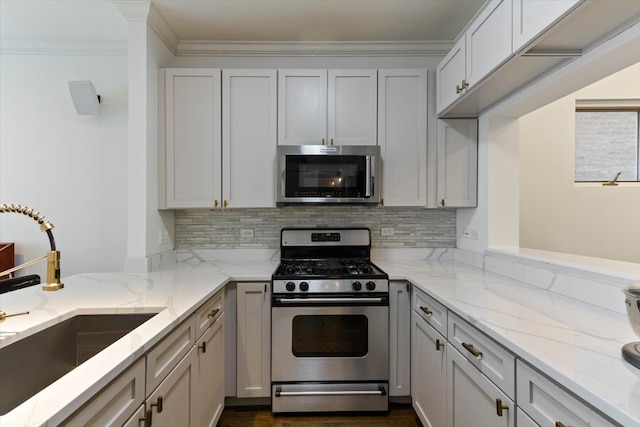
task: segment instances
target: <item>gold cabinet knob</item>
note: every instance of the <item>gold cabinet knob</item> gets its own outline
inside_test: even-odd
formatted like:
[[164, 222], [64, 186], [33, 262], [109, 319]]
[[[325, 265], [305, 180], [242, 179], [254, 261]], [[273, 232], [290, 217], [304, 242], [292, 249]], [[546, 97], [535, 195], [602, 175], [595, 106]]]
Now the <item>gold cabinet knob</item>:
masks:
[[497, 400], [496, 398], [496, 411], [498, 416], [503, 416], [503, 411], [508, 410], [510, 406], [502, 404], [502, 400], [498, 398]]

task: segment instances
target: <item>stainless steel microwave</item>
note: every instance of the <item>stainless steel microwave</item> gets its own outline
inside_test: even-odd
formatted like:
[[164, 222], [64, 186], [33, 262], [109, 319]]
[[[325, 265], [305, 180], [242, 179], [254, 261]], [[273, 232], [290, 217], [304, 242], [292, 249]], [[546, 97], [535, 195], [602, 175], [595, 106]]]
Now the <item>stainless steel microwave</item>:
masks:
[[308, 203], [322, 204], [327, 203], [362, 204], [380, 204], [380, 146], [333, 146], [315, 145], [289, 146], [278, 146], [277, 158], [278, 174], [276, 200], [277, 205]]

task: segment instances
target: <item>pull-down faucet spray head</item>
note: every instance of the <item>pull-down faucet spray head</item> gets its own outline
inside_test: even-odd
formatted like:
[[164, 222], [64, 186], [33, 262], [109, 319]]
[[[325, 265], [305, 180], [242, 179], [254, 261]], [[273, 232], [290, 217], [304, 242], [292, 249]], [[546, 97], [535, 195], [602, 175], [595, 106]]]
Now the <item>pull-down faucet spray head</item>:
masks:
[[56, 250], [55, 240], [51, 231], [55, 226], [46, 220], [43, 215], [25, 206], [9, 204], [0, 204], [0, 213], [9, 213], [9, 212], [21, 214], [29, 217], [36, 221], [40, 226], [41, 231], [46, 232], [49, 239], [51, 249], [45, 256], [22, 264], [18, 266], [0, 273], [0, 276], [7, 274], [36, 263], [42, 260], [47, 260], [47, 281], [43, 286], [43, 290], [48, 291], [56, 291], [63, 288], [64, 284], [60, 280], [60, 252]]

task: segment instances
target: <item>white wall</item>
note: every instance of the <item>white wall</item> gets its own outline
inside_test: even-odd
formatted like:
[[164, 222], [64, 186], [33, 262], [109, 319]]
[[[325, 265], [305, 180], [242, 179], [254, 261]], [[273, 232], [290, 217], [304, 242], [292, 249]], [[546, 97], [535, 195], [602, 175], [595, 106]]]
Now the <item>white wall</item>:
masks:
[[640, 99], [640, 63], [628, 68], [520, 118], [520, 246], [529, 248], [640, 263], [640, 184], [623, 183], [616, 187], [604, 187], [600, 184], [574, 183], [575, 119], [575, 100], [580, 99]]
[[[23, 204], [40, 211], [55, 227], [53, 232], [61, 255], [62, 277], [81, 272], [104, 271], [121, 271], [126, 254], [127, 128], [127, 55], [29, 55], [3, 54], [0, 58], [0, 203]], [[1, 214], [0, 219], [0, 242], [15, 242], [19, 262], [43, 256], [49, 249], [48, 239], [33, 220], [17, 214]], [[67, 86], [70, 80], [91, 80], [103, 98], [98, 116], [79, 116], [74, 109]], [[45, 264], [41, 263], [21, 273], [38, 273], [45, 277]]]

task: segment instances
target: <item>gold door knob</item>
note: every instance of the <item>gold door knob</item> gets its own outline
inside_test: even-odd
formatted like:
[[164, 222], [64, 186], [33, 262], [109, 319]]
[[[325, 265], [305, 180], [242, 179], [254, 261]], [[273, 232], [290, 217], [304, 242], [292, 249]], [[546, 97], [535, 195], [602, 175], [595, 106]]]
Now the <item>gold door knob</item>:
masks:
[[445, 199], [441, 199], [441, 202], [440, 203], [443, 208], [445, 205]]
[[227, 200], [224, 200], [223, 205], [224, 208], [227, 208], [228, 207], [228, 203]]
[[218, 207], [218, 203], [219, 204], [217, 200], [218, 199], [214, 200], [214, 205], [213, 203], [214, 207]]

